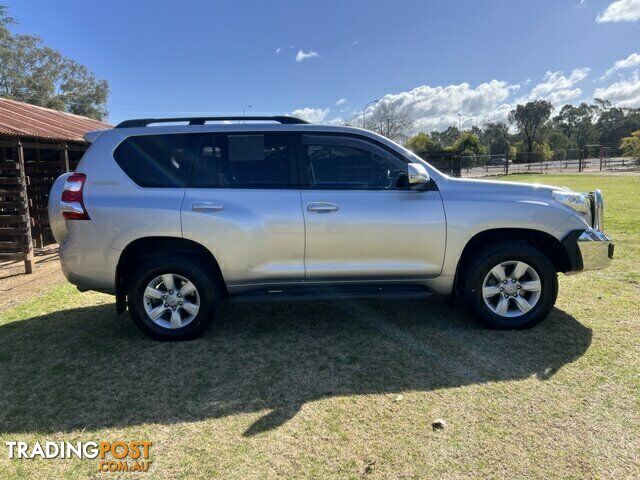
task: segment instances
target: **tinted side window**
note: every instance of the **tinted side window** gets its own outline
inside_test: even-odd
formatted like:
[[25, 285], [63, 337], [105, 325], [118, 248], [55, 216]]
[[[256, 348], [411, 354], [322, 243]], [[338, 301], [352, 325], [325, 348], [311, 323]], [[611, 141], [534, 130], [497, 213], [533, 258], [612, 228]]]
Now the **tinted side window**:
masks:
[[286, 135], [266, 134], [218, 134], [205, 137], [199, 148], [190, 186], [196, 188], [298, 188], [294, 137]]
[[407, 172], [402, 165], [383, 154], [356, 146], [324, 144], [310, 144], [305, 145], [307, 165], [307, 172], [311, 188], [322, 189], [398, 189], [399, 179]]
[[157, 135], [134, 136], [126, 139], [115, 149], [114, 158], [121, 169], [138, 185], [144, 187], [167, 188], [183, 188], [187, 186], [191, 170], [193, 158], [193, 144], [196, 139], [195, 135], [175, 134]]

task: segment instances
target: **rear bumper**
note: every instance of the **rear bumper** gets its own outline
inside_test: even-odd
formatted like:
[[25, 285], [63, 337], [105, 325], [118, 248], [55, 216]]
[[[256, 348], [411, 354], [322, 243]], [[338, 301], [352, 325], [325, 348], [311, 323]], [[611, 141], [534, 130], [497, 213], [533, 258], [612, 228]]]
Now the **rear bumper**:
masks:
[[61, 244], [59, 251], [62, 270], [68, 281], [83, 291], [88, 290], [94, 290], [109, 293], [115, 293], [115, 272], [120, 252], [108, 247], [101, 238], [92, 222], [88, 220], [67, 221], [68, 236]]
[[614, 242], [612, 238], [606, 234], [595, 229], [590, 228], [586, 230], [577, 230], [569, 233], [562, 242], [569, 256], [571, 267], [569, 273], [575, 273], [584, 271], [605, 269], [611, 265], [614, 253]]

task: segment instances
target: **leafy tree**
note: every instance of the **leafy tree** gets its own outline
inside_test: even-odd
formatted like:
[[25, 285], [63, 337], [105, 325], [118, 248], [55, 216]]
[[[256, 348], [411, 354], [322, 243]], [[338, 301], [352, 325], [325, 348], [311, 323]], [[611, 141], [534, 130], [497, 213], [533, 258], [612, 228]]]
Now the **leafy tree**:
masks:
[[509, 142], [509, 130], [508, 125], [502, 122], [497, 122], [493, 123], [487, 123], [479, 135], [481, 143], [487, 148], [490, 154], [505, 154], [508, 148]]
[[567, 138], [574, 140], [577, 146], [581, 148], [588, 144], [592, 144], [598, 141], [598, 133], [594, 124], [594, 120], [601, 111], [599, 107], [595, 105], [589, 105], [583, 102], [578, 107], [568, 104], [563, 106], [559, 114], [553, 118], [553, 122], [557, 125]]
[[469, 129], [470, 132], [474, 134], [479, 138], [481, 138], [482, 134], [482, 129], [479, 127], [475, 125], [471, 125], [473, 126]]
[[84, 66], [43, 45], [41, 38], [37, 36], [14, 34], [8, 28], [16, 22], [7, 13], [7, 8], [0, 5], [0, 96], [11, 99], [99, 119], [106, 117], [106, 103], [109, 87], [106, 80], [100, 80]]
[[16, 23], [15, 19], [9, 16], [8, 11], [8, 7], [4, 5], [0, 5], [0, 38], [1, 38], [10, 34], [9, 28]]
[[629, 136], [635, 131], [640, 129], [640, 109], [626, 109], [614, 107], [601, 113], [595, 125], [599, 135], [599, 143], [606, 145], [615, 146], [619, 145], [622, 139]]
[[542, 137], [545, 138], [549, 146], [553, 150], [568, 150], [577, 148], [577, 144], [572, 140], [567, 137], [561, 129], [555, 128], [548, 128], [543, 132]]
[[452, 147], [455, 142], [460, 135], [460, 130], [454, 126], [450, 126], [445, 130], [441, 132], [435, 131], [431, 132], [431, 138], [435, 144], [437, 149], [445, 149], [445, 147]]
[[543, 100], [535, 100], [523, 105], [517, 105], [516, 108], [509, 113], [509, 121], [515, 125], [524, 137], [525, 144], [528, 152], [533, 151], [533, 145], [539, 130], [545, 123], [549, 119], [552, 109], [551, 103]]
[[454, 144], [452, 150], [462, 155], [479, 155], [483, 154], [485, 150], [480, 143], [478, 136], [470, 131], [463, 131], [460, 135]]
[[640, 130], [632, 132], [631, 136], [623, 138], [621, 142], [621, 147], [624, 155], [633, 157], [634, 158], [640, 160]]
[[421, 132], [416, 135], [410, 138], [407, 142], [406, 146], [417, 155], [422, 158], [426, 158], [427, 154], [435, 149], [434, 143], [426, 132]]
[[533, 157], [530, 161], [547, 161], [551, 159], [553, 155], [553, 153], [547, 142], [538, 143], [540, 142], [534, 142], [533, 147]]

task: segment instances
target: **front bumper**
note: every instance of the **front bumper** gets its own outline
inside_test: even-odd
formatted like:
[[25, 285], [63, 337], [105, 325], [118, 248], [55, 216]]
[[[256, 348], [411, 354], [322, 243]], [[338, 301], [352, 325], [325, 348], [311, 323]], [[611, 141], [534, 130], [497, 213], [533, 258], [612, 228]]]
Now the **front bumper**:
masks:
[[614, 244], [613, 239], [606, 234], [593, 228], [585, 230], [576, 230], [567, 235], [562, 242], [569, 257], [571, 270], [565, 273], [575, 273], [583, 271], [596, 270], [607, 268], [611, 265], [614, 253]]
[[603, 269], [609, 267], [612, 262], [614, 251], [614, 243], [611, 237], [604, 233], [594, 229], [587, 229], [577, 238], [577, 245], [581, 255], [583, 267], [582, 271]]

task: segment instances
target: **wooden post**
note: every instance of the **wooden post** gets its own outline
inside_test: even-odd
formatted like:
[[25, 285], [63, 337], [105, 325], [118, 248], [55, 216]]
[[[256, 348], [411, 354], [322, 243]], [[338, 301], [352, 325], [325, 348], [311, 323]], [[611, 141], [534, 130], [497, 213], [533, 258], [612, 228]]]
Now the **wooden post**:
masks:
[[[42, 231], [39, 227], [35, 230], [37, 234], [32, 238], [36, 248], [42, 248], [44, 245]], [[42, 160], [41, 149], [38, 143], [35, 149], [36, 151], [36, 172], [38, 171], [37, 168], [38, 167], [42, 166]]]
[[62, 166], [63, 167], [65, 172], [69, 172], [70, 171], [69, 158], [68, 147], [67, 143], [63, 143], [62, 145], [62, 149], [60, 151]]
[[544, 162], [545, 160], [543, 155], [541, 153], [540, 158], [540, 172], [541, 174], [545, 172], [543, 170]]
[[18, 139], [17, 144], [17, 148], [19, 168], [19, 175], [22, 185], [20, 195], [22, 199], [24, 211], [26, 212], [27, 219], [26, 224], [26, 231], [24, 239], [25, 243], [25, 257], [24, 261], [26, 274], [30, 274], [34, 272], [34, 255], [32, 238], [31, 219], [29, 213], [29, 205], [27, 189], [27, 178], [25, 172], [24, 154], [22, 142]]
[[505, 153], [505, 175], [508, 175], [509, 173], [509, 146], [507, 146]]

